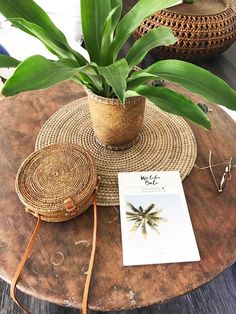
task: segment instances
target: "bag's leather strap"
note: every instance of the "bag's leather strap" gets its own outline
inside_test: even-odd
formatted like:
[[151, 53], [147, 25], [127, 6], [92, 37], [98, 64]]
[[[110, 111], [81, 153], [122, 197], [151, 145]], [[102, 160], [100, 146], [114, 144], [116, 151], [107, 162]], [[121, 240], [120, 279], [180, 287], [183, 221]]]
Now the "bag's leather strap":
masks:
[[[30, 239], [29, 243], [27, 247], [20, 263], [12, 280], [11, 286], [10, 289], [10, 294], [12, 298], [19, 307], [27, 314], [31, 314], [18, 300], [16, 296], [15, 290], [17, 282], [19, 278], [21, 272], [28, 258], [33, 246], [34, 241], [39, 231], [41, 224], [41, 220], [40, 215], [38, 215], [38, 219], [33, 233]], [[89, 264], [86, 280], [85, 284], [83, 297], [82, 304], [82, 314], [87, 314], [87, 303], [88, 299], [89, 289], [92, 273], [94, 261], [96, 248], [97, 223], [97, 207], [96, 200], [97, 186], [94, 193], [94, 199], [93, 203], [94, 211], [94, 223], [93, 232], [92, 249]]]
[[82, 314], [87, 314], [87, 303], [88, 299], [89, 289], [92, 273], [94, 262], [96, 247], [97, 228], [97, 205], [96, 200], [97, 186], [96, 188], [94, 198], [93, 206], [94, 208], [94, 223], [93, 232], [92, 249], [90, 257], [89, 265], [84, 289], [82, 305]]
[[23, 268], [32, 250], [33, 244], [38, 233], [41, 225], [41, 219], [39, 215], [38, 214], [36, 226], [28, 244], [20, 263], [15, 273], [11, 283], [10, 291], [10, 295], [15, 302], [25, 313], [30, 314], [30, 312], [20, 303], [16, 297], [15, 290], [18, 279]]

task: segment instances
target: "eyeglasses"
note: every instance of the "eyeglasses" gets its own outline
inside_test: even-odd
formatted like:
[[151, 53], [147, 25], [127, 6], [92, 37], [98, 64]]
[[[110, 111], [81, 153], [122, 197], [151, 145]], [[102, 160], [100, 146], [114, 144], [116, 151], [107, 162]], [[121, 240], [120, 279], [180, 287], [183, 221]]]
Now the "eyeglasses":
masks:
[[232, 157], [230, 157], [228, 164], [225, 168], [224, 172], [221, 178], [220, 184], [218, 184], [212, 168], [212, 153], [210, 149], [209, 156], [209, 168], [212, 175], [212, 177], [218, 190], [218, 192], [224, 192], [222, 191], [226, 188], [227, 182], [231, 179], [232, 175], [231, 173], [232, 167]]
[[[204, 167], [200, 167], [196, 165], [195, 166], [196, 168], [201, 170], [210, 168], [209, 169], [210, 171], [215, 184], [217, 189], [219, 193], [223, 192], [223, 191], [226, 187], [229, 180], [231, 179], [232, 175], [232, 158], [231, 156], [228, 162], [218, 163], [213, 165], [212, 162], [212, 153], [210, 149], [209, 154], [209, 166]], [[219, 165], [224, 165], [226, 164], [224, 172], [222, 176], [219, 185], [216, 179], [215, 175], [213, 171], [213, 167], [215, 167]]]

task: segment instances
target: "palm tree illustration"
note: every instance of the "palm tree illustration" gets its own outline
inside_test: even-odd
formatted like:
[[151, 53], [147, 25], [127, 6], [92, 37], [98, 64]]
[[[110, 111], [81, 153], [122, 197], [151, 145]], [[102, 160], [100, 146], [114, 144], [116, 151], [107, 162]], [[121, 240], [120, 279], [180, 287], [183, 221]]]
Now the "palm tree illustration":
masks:
[[155, 204], [151, 204], [144, 210], [142, 206], [141, 205], [137, 208], [132, 204], [131, 203], [127, 203], [127, 205], [129, 209], [126, 213], [127, 220], [133, 223], [133, 228], [132, 226], [131, 231], [136, 232], [139, 228], [146, 239], [148, 233], [147, 230], [149, 228], [153, 230], [159, 234], [160, 233], [158, 229], [157, 228], [159, 225], [160, 221], [166, 221], [166, 219], [160, 216], [160, 214], [162, 210], [161, 209], [157, 209]]

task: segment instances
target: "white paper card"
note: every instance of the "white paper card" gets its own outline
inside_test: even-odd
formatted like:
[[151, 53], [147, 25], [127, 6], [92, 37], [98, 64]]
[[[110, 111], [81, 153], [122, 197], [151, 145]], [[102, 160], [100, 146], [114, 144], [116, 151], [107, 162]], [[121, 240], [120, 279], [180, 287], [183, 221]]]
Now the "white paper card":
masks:
[[119, 173], [118, 176], [119, 185], [120, 205], [121, 226], [122, 238], [123, 262], [124, 266], [166, 263], [184, 262], [191, 261], [199, 261], [200, 257], [192, 226], [188, 210], [181, 179], [178, 171], [156, 171], [154, 172], [141, 172]]

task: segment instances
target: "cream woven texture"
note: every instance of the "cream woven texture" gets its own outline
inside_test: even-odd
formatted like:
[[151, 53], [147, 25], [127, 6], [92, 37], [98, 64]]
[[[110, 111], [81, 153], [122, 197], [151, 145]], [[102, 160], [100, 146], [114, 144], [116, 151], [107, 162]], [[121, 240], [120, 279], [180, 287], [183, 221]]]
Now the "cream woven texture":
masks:
[[195, 162], [197, 151], [197, 145], [193, 134], [188, 124], [182, 118], [165, 113], [150, 103], [147, 103], [145, 112], [144, 125], [138, 141], [133, 147], [123, 151], [112, 151], [105, 148], [98, 144], [94, 137], [87, 102], [87, 96], [66, 105], [59, 110], [48, 119], [42, 128], [38, 135], [35, 146], [36, 150], [54, 143], [70, 143], [79, 145], [88, 150], [94, 158], [100, 179], [97, 203], [102, 206], [119, 205], [119, 200], [117, 172], [167, 170], [179, 170], [182, 180], [189, 174]]

